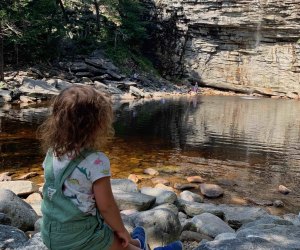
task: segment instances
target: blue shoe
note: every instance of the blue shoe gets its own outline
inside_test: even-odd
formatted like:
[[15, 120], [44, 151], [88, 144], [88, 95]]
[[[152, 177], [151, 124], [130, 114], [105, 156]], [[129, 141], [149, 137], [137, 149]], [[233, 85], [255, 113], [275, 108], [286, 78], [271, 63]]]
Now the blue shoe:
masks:
[[163, 247], [158, 247], [153, 250], [183, 250], [183, 245], [181, 241], [176, 241], [174, 242], [173, 242]]
[[140, 241], [141, 247], [142, 250], [150, 250], [148, 249], [147, 240], [147, 236], [144, 228], [139, 226], [137, 227], [133, 230], [132, 235], [131, 235], [133, 239], [138, 239]]

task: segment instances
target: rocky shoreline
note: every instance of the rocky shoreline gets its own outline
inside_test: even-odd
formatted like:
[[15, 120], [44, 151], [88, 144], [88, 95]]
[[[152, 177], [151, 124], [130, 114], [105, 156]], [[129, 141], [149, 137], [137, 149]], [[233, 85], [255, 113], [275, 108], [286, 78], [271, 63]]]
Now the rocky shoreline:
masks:
[[[300, 249], [300, 215], [288, 213], [282, 216], [271, 215], [265, 208], [257, 206], [227, 205], [223, 204], [217, 205], [203, 201], [203, 197], [211, 199], [222, 195], [224, 191], [218, 185], [203, 183], [202, 176], [188, 176], [186, 184], [176, 188], [181, 191], [176, 193], [166, 180], [157, 177], [157, 172], [153, 169], [147, 169], [143, 172], [150, 177], [156, 186], [138, 188], [136, 182], [140, 179], [135, 175], [130, 175], [128, 179], [112, 179], [113, 192], [117, 203], [121, 211], [122, 217], [127, 229], [131, 232], [136, 225], [144, 226], [148, 234], [149, 244], [151, 248], [179, 239], [183, 241], [186, 250], [243, 249]], [[3, 173], [0, 185], [0, 249], [10, 249], [47, 250], [41, 241], [40, 230], [41, 212], [40, 208], [42, 199], [41, 188], [27, 179], [32, 177], [32, 173], [19, 180], [12, 181], [8, 173]], [[200, 189], [202, 196], [187, 190], [193, 187]], [[283, 193], [290, 192], [282, 185], [278, 191]]]
[[[7, 70], [5, 73], [4, 82], [0, 82], [0, 103], [19, 103], [24, 104], [37, 103], [50, 98], [58, 93], [65, 88], [74, 84], [85, 84], [94, 86], [97, 89], [110, 95], [112, 99], [121, 100], [130, 100], [144, 98], [160, 98], [170, 96], [178, 96], [195, 94], [191, 89], [194, 82], [191, 78], [185, 81], [177, 84], [162, 78], [152, 72], [148, 73], [133, 70], [125, 75], [100, 51], [96, 51], [89, 56], [85, 57], [78, 57], [71, 62], [65, 61], [49, 66], [42, 65], [21, 70]], [[242, 86], [229, 87], [221, 84], [211, 85], [206, 85], [200, 82], [200, 91], [202, 95], [246, 95], [265, 96], [275, 98], [287, 98], [298, 99], [298, 95], [288, 95], [261, 88], [261, 90], [249, 88]]]

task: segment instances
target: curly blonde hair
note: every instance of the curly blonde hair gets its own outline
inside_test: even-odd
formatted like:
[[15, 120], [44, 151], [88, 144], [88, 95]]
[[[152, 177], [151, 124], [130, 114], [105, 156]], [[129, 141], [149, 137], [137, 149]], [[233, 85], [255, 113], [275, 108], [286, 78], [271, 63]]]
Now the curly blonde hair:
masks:
[[38, 128], [38, 136], [42, 143], [42, 147], [44, 151], [51, 149], [58, 158], [66, 154], [76, 156], [79, 154], [82, 149], [92, 149], [96, 150], [108, 137], [113, 135], [113, 130], [112, 126], [113, 118], [113, 114], [111, 102], [106, 96], [90, 86], [79, 85], [75, 85], [63, 90], [54, 100], [52, 104], [53, 109], [52, 113], [44, 123]]

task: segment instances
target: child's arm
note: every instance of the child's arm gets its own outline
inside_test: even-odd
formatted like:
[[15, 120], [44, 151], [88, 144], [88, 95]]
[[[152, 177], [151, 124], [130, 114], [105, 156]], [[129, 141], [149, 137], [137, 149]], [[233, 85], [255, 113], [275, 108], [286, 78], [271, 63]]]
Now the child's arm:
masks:
[[101, 215], [105, 221], [119, 237], [123, 242], [123, 247], [127, 246], [131, 239], [131, 238], [123, 223], [119, 210], [114, 198], [111, 187], [110, 181], [110, 177], [104, 177], [97, 180], [93, 183], [93, 190], [97, 206]]

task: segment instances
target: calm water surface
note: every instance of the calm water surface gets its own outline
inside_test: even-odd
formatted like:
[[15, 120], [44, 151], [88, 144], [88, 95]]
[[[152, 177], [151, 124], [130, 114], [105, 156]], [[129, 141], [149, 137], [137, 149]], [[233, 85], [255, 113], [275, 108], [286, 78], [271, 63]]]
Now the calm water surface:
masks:
[[[275, 213], [292, 212], [299, 213], [300, 206], [300, 102], [292, 100], [254, 99], [239, 97], [198, 96], [172, 99], [162, 99], [157, 101], [117, 102], [114, 106], [116, 119], [115, 124], [116, 135], [103, 150], [107, 153], [111, 160], [113, 176], [117, 178], [125, 178], [131, 173], [142, 174], [144, 168], [151, 167], [158, 169], [163, 177], [168, 179], [173, 183], [185, 183], [185, 176], [192, 175], [200, 175], [206, 179], [208, 183], [219, 183], [225, 190], [225, 196], [212, 202], [222, 203], [249, 204], [249, 200], [263, 201], [280, 199], [286, 204], [284, 209], [267, 208]], [[49, 112], [45, 105], [20, 107], [7, 105], [0, 107], [0, 172], [7, 171], [12, 171], [15, 177], [30, 171], [36, 171], [42, 174], [40, 165], [43, 160], [43, 156], [39, 149], [39, 143], [35, 138], [35, 131], [37, 127], [45, 118]], [[285, 196], [279, 193], [277, 189], [280, 183], [292, 189], [292, 193]], [[31, 180], [37, 183], [42, 183], [42, 177], [38, 176]], [[150, 180], [144, 179], [141, 185], [151, 185]]]

